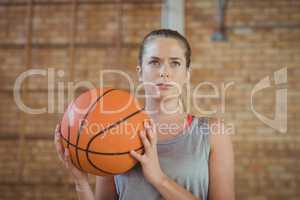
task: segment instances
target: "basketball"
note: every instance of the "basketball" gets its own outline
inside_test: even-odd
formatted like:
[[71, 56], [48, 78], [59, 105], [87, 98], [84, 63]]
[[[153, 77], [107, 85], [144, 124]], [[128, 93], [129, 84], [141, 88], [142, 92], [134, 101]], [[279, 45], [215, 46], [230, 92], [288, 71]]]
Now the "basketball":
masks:
[[149, 119], [143, 108], [134, 96], [127, 91], [113, 88], [96, 88], [83, 93], [70, 103], [62, 117], [60, 130], [62, 139], [63, 146], [68, 148], [70, 152], [70, 157], [73, 164], [79, 169], [88, 173], [100, 176], [105, 176], [121, 174], [133, 168], [137, 162], [130, 154], [131, 149], [143, 154], [144, 149], [138, 133], [144, 129], [143, 122]]

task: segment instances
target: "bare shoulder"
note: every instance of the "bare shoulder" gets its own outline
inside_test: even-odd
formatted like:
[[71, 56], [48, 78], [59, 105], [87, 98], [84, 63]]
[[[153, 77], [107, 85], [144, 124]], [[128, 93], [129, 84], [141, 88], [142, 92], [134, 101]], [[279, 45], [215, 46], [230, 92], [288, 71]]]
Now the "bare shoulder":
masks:
[[233, 151], [232, 144], [231, 135], [232, 135], [230, 131], [228, 132], [225, 124], [224, 121], [219, 118], [209, 118], [208, 122], [209, 124], [209, 142], [211, 146], [211, 150], [215, 151], [216, 149], [218, 152], [218, 149], [224, 151]]
[[223, 121], [217, 118], [209, 119], [209, 141], [211, 148], [209, 162], [209, 174], [210, 178], [209, 193], [209, 199], [215, 200], [216, 199], [231, 200], [235, 200], [234, 183], [234, 156], [231, 138], [230, 134], [226, 133], [225, 129], [225, 125]]

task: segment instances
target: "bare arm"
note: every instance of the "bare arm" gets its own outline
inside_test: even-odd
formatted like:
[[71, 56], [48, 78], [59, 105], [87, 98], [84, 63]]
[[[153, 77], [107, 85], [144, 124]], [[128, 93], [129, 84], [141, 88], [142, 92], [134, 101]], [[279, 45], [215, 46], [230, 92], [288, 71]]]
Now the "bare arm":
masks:
[[86, 183], [75, 183], [75, 186], [77, 194], [79, 200], [95, 200], [93, 192], [91, 189], [91, 188], [88, 182], [84, 182]]
[[64, 165], [66, 170], [67, 170], [72, 179], [75, 184], [76, 191], [79, 199], [82, 200], [94, 200], [94, 195], [89, 185], [87, 173], [81, 171], [75, 167], [71, 161], [70, 154], [68, 149], [63, 147], [62, 142], [60, 130], [60, 125], [59, 123], [56, 127], [55, 132], [54, 141], [57, 153], [59, 158]]
[[210, 121], [210, 132], [209, 139], [211, 146], [210, 156], [209, 161], [209, 177], [210, 181], [209, 186], [209, 200], [235, 200], [234, 183], [234, 157], [232, 144], [230, 136], [226, 131], [224, 133], [224, 123], [219, 120], [214, 119]]
[[81, 171], [74, 166], [71, 161], [68, 149], [63, 148], [63, 147], [61, 143], [61, 138], [59, 130], [59, 125], [57, 125], [55, 132], [55, 138], [54, 140], [58, 156], [71, 176], [72, 179], [75, 185], [75, 187], [77, 194], [79, 200], [110, 200], [117, 199], [117, 195], [116, 194], [114, 184], [114, 178], [112, 177], [104, 177], [96, 176], [96, 182], [95, 195], [93, 192], [88, 181], [87, 174]]
[[117, 195], [114, 184], [114, 177], [112, 176], [103, 177], [99, 176], [96, 176], [96, 181], [95, 196], [95, 200], [113, 200], [117, 199]]

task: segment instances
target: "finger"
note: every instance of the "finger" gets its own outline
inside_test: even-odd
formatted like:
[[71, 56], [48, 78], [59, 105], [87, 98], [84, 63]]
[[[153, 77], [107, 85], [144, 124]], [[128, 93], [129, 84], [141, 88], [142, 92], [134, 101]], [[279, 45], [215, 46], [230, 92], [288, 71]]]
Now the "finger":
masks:
[[59, 130], [59, 124], [57, 124], [54, 132], [54, 142], [56, 142], [57, 138], [57, 134]]
[[147, 120], [145, 128], [146, 127], [147, 127], [146, 130], [147, 130], [147, 134], [149, 138], [150, 142], [152, 145], [152, 146], [156, 146], [157, 140], [156, 132], [154, 128], [153, 123], [152, 123], [148, 121]]
[[140, 137], [144, 146], [145, 151], [146, 155], [150, 150], [151, 146], [151, 144], [148, 139], [144, 130], [143, 129], [140, 133]]
[[64, 151], [62, 147], [60, 146], [62, 145], [56, 145], [56, 148], [59, 159], [62, 161], [64, 160], [64, 154], [63, 156], [64, 152]]
[[145, 131], [146, 135], [152, 145], [152, 141], [153, 137], [151, 133], [151, 128], [149, 123], [147, 122], [149, 121], [145, 121], [144, 124]]
[[55, 131], [54, 138], [55, 142], [60, 142], [61, 136], [60, 128], [60, 124], [57, 124], [56, 129], [55, 127]]
[[152, 124], [152, 130], [154, 135], [155, 143], [157, 143], [158, 137], [157, 132], [157, 128], [154, 122], [152, 121], [149, 122]]
[[61, 137], [59, 132], [55, 132], [54, 140], [55, 144], [60, 143], [61, 143]]
[[65, 163], [67, 168], [71, 168], [72, 166], [72, 162], [70, 157], [70, 153], [68, 148], [65, 148], [64, 157]]
[[143, 156], [142, 158], [143, 155], [140, 154], [133, 150], [130, 151], [131, 156], [140, 162], [144, 161], [143, 160]]
[[56, 126], [55, 132], [59, 132], [60, 130], [60, 124], [59, 122]]
[[60, 134], [56, 134], [55, 139], [55, 145], [59, 159], [62, 161], [64, 161], [64, 149], [61, 143], [61, 139], [59, 135]]
[[55, 143], [55, 145], [58, 150], [63, 149], [62, 141], [61, 140], [60, 136], [56, 136]]
[[74, 173], [76, 174], [80, 173], [80, 174], [84, 173], [84, 172], [78, 169], [75, 165], [72, 159], [71, 158], [70, 151], [67, 147], [65, 150], [65, 164], [66, 168], [70, 170], [71, 172], [71, 173], [75, 174]]
[[56, 126], [55, 131], [55, 135], [58, 134], [60, 135], [61, 133], [60, 134], [61, 129], [61, 125], [59, 122]]
[[60, 135], [59, 131], [56, 131], [55, 134], [54, 139], [56, 144], [57, 143], [59, 142], [61, 138], [60, 139]]

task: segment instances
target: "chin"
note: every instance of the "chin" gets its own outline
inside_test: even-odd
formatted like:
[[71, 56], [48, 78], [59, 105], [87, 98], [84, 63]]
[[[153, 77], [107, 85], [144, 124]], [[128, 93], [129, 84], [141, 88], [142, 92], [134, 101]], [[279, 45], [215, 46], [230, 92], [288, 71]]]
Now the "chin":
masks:
[[152, 88], [150, 89], [144, 92], [147, 92], [145, 93], [146, 97], [149, 96], [152, 98], [159, 100], [161, 100], [165, 98], [169, 98], [168, 99], [173, 97], [174, 98], [178, 98], [178, 91], [172, 90], [173, 89], [165, 90], [157, 90]]
[[169, 90], [161, 90], [163, 91], [159, 91], [159, 98], [162, 99], [166, 98], [169, 99], [174, 98], [178, 98], [178, 94], [176, 92]]

